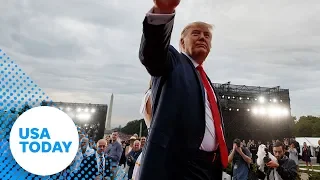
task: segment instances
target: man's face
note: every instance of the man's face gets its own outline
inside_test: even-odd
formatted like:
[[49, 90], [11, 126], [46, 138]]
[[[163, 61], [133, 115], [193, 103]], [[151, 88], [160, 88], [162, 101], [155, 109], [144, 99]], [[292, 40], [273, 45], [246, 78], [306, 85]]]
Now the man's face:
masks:
[[135, 151], [138, 151], [140, 148], [140, 143], [139, 142], [135, 142], [133, 147]]
[[80, 143], [81, 149], [85, 149], [86, 148], [88, 144], [88, 140], [83, 138]]
[[202, 57], [207, 57], [208, 53], [209, 54], [211, 47], [211, 45], [212, 35], [210, 31], [207, 27], [191, 26], [186, 33], [186, 35], [183, 39], [182, 42], [182, 46], [186, 53], [193, 57], [201, 56]]
[[279, 160], [283, 158], [282, 157], [284, 156], [284, 151], [282, 147], [282, 146], [278, 147], [273, 147], [274, 156]]
[[100, 154], [105, 151], [106, 147], [106, 141], [99, 141], [97, 144], [97, 153]]
[[117, 132], [113, 132], [112, 135], [112, 140], [115, 141], [116, 141], [118, 137], [118, 133]]
[[140, 141], [141, 141], [141, 144], [145, 144], [146, 138], [144, 137], [142, 137]]

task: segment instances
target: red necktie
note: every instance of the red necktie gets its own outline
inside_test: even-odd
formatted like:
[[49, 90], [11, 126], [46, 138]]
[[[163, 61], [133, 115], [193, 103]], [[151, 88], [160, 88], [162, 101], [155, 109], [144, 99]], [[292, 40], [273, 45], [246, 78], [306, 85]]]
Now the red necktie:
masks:
[[204, 87], [206, 90], [208, 98], [208, 100], [211, 106], [211, 110], [213, 118], [213, 121], [215, 129], [217, 139], [219, 144], [219, 148], [221, 156], [221, 162], [223, 167], [226, 168], [228, 164], [228, 152], [222, 129], [220, 112], [219, 111], [218, 107], [213, 90], [208, 80], [205, 72], [202, 66], [200, 64], [196, 69], [199, 71]]

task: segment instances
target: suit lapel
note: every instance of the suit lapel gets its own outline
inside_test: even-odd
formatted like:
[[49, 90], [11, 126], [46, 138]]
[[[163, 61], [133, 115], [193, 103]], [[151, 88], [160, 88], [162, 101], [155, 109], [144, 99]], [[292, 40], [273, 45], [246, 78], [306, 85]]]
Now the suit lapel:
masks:
[[192, 68], [193, 71], [197, 78], [197, 82], [201, 89], [201, 92], [203, 103], [205, 103], [205, 96], [204, 87], [202, 83], [200, 75], [196, 69], [191, 61], [185, 54], [181, 53], [181, 54], [189, 64]]

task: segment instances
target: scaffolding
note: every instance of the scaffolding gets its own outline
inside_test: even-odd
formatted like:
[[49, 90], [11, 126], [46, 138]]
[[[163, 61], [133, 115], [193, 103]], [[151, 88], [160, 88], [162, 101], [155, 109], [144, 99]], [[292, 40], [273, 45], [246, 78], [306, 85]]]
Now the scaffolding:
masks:
[[[216, 95], [219, 99], [220, 109], [221, 107], [226, 133], [226, 138], [229, 146], [232, 146], [233, 138], [238, 138], [248, 140], [250, 139], [266, 141], [270, 141], [275, 138], [291, 137], [291, 128], [290, 130], [291, 115], [289, 89], [282, 89], [280, 86], [268, 87], [240, 85], [235, 85], [228, 82], [223, 84], [214, 83], [213, 85]], [[288, 111], [288, 115], [279, 117], [270, 117], [268, 114], [264, 115], [256, 115], [251, 111], [256, 107], [265, 107], [266, 109], [271, 106], [275, 106], [287, 109]], [[265, 99], [263, 103], [259, 101], [261, 98]]]

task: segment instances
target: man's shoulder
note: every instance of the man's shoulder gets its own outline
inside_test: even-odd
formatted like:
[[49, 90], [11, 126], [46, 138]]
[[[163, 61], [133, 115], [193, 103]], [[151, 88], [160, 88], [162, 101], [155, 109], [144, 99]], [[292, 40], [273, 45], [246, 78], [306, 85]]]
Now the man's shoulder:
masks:
[[121, 146], [121, 143], [118, 141], [117, 140], [114, 144], [114, 145], [119, 146]]
[[291, 159], [286, 156], [286, 164], [289, 166], [297, 166], [295, 161]]

